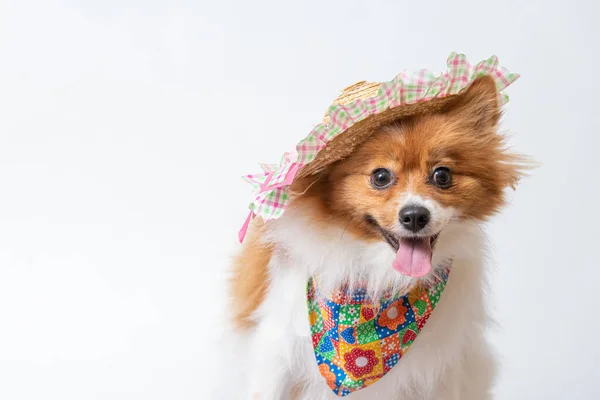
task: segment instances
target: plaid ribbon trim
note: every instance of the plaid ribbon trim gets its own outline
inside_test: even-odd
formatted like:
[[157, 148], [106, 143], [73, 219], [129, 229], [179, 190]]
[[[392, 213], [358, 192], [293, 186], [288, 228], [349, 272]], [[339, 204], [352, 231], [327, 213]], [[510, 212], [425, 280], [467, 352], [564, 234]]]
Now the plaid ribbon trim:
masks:
[[[377, 96], [363, 100], [359, 99], [347, 105], [332, 105], [327, 112], [330, 119], [328, 124], [320, 123], [308, 135], [298, 143], [293, 151], [284, 153], [279, 164], [261, 164], [263, 172], [242, 177], [252, 186], [255, 197], [249, 207], [251, 211], [249, 218], [259, 214], [265, 221], [278, 218], [282, 215], [289, 201], [288, 188], [293, 181], [296, 173], [301, 167], [313, 161], [318, 153], [333, 139], [354, 124], [371, 116], [392, 108], [456, 94], [466, 88], [472, 81], [484, 75], [490, 75], [495, 79], [502, 106], [510, 99], [502, 91], [520, 76], [500, 66], [497, 56], [493, 56], [472, 66], [464, 55], [452, 52], [447, 59], [447, 71], [436, 76], [431, 71], [423, 70], [415, 72], [403, 71], [390, 81], [381, 84]], [[244, 240], [245, 230], [240, 231], [240, 240]]]

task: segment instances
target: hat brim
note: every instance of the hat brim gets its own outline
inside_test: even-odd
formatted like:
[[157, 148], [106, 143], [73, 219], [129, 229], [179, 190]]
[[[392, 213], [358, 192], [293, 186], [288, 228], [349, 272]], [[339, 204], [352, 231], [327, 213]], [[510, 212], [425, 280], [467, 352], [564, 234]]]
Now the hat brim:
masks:
[[297, 178], [301, 178], [316, 174], [323, 170], [327, 166], [343, 159], [349, 156], [374, 134], [379, 128], [393, 123], [404, 118], [427, 113], [437, 112], [448, 106], [458, 95], [451, 95], [441, 98], [436, 98], [418, 103], [408, 104], [389, 109], [381, 113], [372, 115], [346, 129], [343, 134], [338, 135], [323, 148], [319, 152], [311, 163], [305, 165], [298, 171]]

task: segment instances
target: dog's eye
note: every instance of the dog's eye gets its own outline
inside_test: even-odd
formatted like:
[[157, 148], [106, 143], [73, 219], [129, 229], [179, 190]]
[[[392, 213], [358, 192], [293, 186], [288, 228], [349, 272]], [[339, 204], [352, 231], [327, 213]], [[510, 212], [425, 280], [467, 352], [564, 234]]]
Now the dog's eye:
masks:
[[371, 175], [371, 183], [374, 187], [378, 189], [382, 189], [388, 187], [393, 181], [393, 177], [392, 173], [388, 170], [383, 168], [378, 168], [373, 171]]
[[450, 187], [452, 183], [452, 175], [450, 170], [446, 167], [437, 167], [434, 171], [431, 177], [431, 180], [433, 184], [443, 189]]

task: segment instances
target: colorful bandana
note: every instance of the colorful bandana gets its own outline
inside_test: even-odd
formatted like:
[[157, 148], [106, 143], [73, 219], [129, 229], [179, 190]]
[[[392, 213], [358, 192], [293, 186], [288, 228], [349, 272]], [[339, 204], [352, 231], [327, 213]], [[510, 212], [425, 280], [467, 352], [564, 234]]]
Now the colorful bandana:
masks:
[[330, 299], [323, 296], [314, 279], [310, 278], [307, 289], [308, 309], [312, 340], [317, 363], [321, 374], [335, 394], [342, 397], [372, 384], [380, 379], [394, 367], [409, 348], [425, 325], [438, 302], [448, 280], [450, 269], [446, 268], [441, 272], [434, 283], [427, 288], [420, 286], [403, 295], [389, 291], [383, 295], [380, 302], [372, 302], [366, 295], [366, 289], [362, 288], [351, 291], [346, 287], [336, 290]]

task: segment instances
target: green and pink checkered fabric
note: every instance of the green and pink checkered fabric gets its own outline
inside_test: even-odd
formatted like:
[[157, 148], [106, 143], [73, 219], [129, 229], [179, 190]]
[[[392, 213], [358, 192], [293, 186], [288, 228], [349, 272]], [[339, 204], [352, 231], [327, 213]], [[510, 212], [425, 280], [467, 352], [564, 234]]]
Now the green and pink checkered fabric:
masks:
[[[261, 164], [263, 172], [242, 177], [252, 185], [255, 196], [254, 201], [250, 204], [251, 216], [260, 215], [265, 221], [278, 218], [282, 215], [289, 201], [288, 188], [294, 178], [296, 172], [303, 166], [313, 161], [318, 153], [333, 139], [354, 124], [371, 116], [395, 107], [429, 100], [459, 93], [478, 77], [489, 74], [495, 79], [502, 105], [508, 101], [508, 96], [501, 92], [518, 78], [518, 74], [512, 73], [499, 65], [498, 58], [493, 56], [472, 66], [464, 55], [452, 52], [447, 59], [447, 71], [437, 75], [424, 69], [416, 72], [403, 71], [392, 80], [381, 84], [377, 96], [363, 100], [359, 99], [347, 105], [332, 105], [327, 112], [330, 118], [329, 124], [322, 123], [316, 126], [308, 135], [298, 143], [293, 151], [284, 154], [279, 164]], [[244, 237], [240, 231], [240, 241]]]

